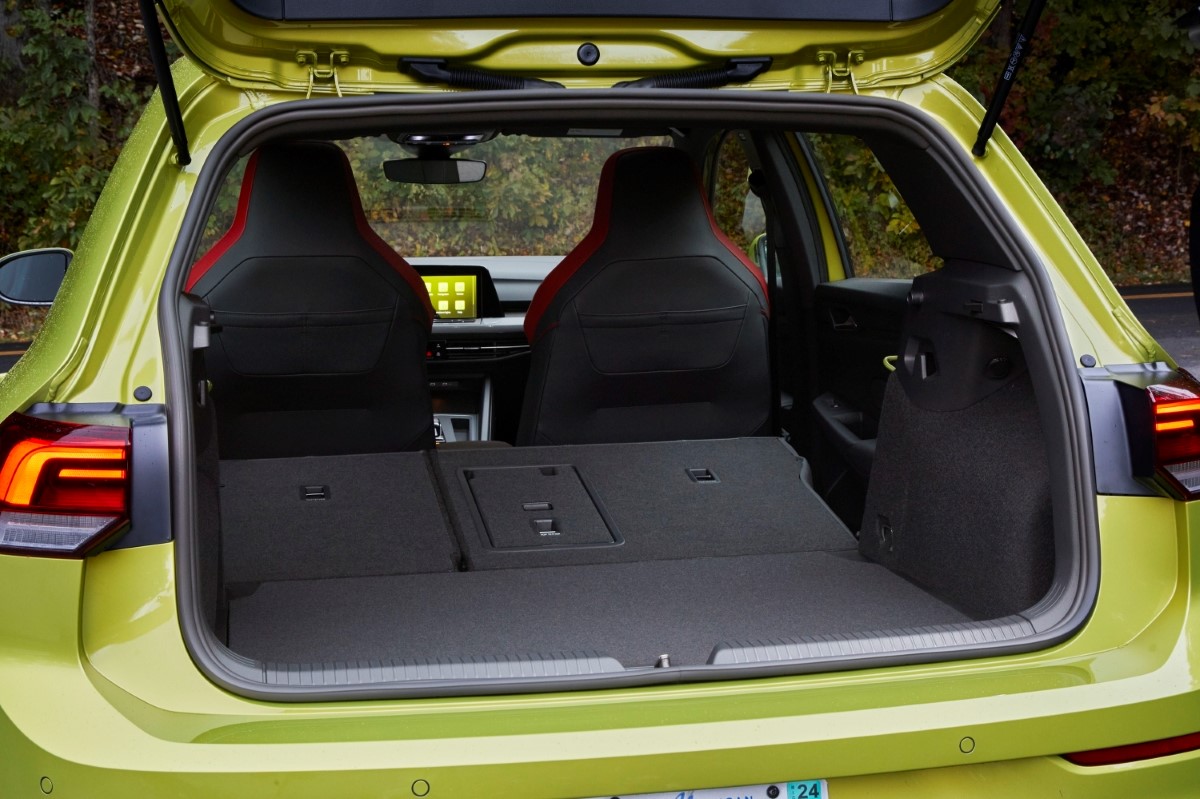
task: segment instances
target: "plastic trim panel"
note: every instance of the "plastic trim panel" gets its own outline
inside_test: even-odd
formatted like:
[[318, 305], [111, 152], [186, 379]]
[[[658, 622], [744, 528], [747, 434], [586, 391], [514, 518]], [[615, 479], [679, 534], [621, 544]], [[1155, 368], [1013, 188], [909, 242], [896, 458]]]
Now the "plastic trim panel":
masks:
[[1079, 370], [1087, 403], [1092, 440], [1094, 466], [1098, 493], [1108, 495], [1145, 496], [1160, 496], [1158, 493], [1135, 476], [1134, 458], [1130, 445], [1130, 433], [1120, 394], [1121, 386], [1129, 381], [1142, 382], [1169, 377], [1172, 370], [1164, 363], [1085, 368]]
[[743, 642], [726, 642], [716, 645], [709, 660], [709, 664], [720, 665], [827, 659], [842, 659], [918, 649], [931, 650], [947, 647], [959, 647], [1018, 640], [1035, 634], [1035, 628], [1023, 616], [1012, 616], [990, 621], [942, 625], [848, 634], [836, 634]]
[[624, 667], [614, 659], [595, 652], [573, 652], [567, 653], [424, 659], [394, 659], [311, 664], [293, 664], [245, 662], [247, 676], [271, 686], [330, 686], [376, 684], [382, 681], [395, 682], [457, 680], [481, 680], [570, 677], [625, 672]]

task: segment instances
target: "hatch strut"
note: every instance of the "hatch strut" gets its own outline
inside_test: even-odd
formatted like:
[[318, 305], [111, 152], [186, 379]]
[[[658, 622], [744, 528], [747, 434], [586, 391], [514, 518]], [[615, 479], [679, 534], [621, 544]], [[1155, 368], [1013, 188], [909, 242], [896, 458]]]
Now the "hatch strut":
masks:
[[187, 138], [182, 116], [161, 30], [155, 8], [160, 0], [139, 0], [143, 25], [157, 82], [163, 102], [168, 127], [176, 147], [179, 163], [184, 166], [190, 164], [191, 160]]
[[1006, 63], [980, 128], [977, 139], [972, 149], [973, 154], [978, 157], [984, 157], [988, 144], [1014, 82], [1017, 71], [1029, 51], [1038, 22], [1047, 0], [1032, 0], [1023, 20], [1011, 54]]

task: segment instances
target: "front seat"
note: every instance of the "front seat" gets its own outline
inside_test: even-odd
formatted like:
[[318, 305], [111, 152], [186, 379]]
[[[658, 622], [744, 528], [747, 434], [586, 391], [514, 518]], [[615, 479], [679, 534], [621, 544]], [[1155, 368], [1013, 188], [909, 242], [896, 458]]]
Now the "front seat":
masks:
[[592, 231], [540, 284], [525, 319], [525, 333], [532, 346], [532, 359], [518, 438], [520, 444], [598, 443], [752, 436], [770, 431], [770, 388], [766, 288], [761, 272], [718, 230], [689, 155], [673, 148], [655, 147], [624, 150], [613, 155], [603, 167]]
[[421, 279], [368, 225], [349, 163], [339, 146], [323, 142], [295, 142], [264, 145], [248, 161], [234, 223], [224, 237], [192, 267], [185, 290], [203, 299], [213, 311], [213, 335], [205, 361], [216, 407], [221, 457], [240, 459], [414, 450], [433, 446], [431, 398], [425, 369], [426, 345], [434, 314]]

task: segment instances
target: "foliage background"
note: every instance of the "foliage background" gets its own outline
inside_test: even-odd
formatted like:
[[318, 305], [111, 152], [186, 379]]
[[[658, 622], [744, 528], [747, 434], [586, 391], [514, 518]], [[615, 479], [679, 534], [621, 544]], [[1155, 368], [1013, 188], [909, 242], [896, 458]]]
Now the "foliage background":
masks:
[[[1173, 20], [1189, 6], [1168, 0], [1145, 0], [1138, 5], [1112, 0], [1051, 0], [1001, 122], [1068, 212], [1117, 283], [1169, 282], [1187, 280], [1186, 226], [1188, 203], [1200, 173], [1200, 57]], [[153, 76], [136, 5], [126, 0], [0, 0], [0, 177], [4, 193], [0, 208], [0, 253], [38, 246], [74, 246], [140, 106], [153, 90]], [[832, 142], [817, 150], [842, 164], [847, 207], [879, 220], [894, 233], [912, 230], [903, 208], [889, 201], [887, 186], [869, 158], [859, 160]], [[990, 96], [1028, 1], [1008, 2], [981, 42], [950, 73], [983, 102]], [[528, 215], [560, 164], [512, 164], [509, 173], [527, 181], [522, 190], [529, 204], [511, 211]], [[37, 318], [11, 311], [0, 313], [0, 337], [23, 337]], [[581, 222], [565, 217], [544, 222], [573, 230]]]
[[[0, 39], [0, 212], [0, 254], [36, 247], [74, 247], [123, 143], [153, 87], [153, 74], [145, 54], [145, 41], [134, 4], [117, 0], [88, 0], [71, 3], [7, 0], [0, 11], [3, 35]], [[45, 313], [39, 309], [5, 309], [0, 315], [0, 338], [26, 338]]]
[[[1135, 4], [1116, 0], [1049, 0], [1033, 44], [1032, 55], [1021, 69], [1001, 123], [1058, 199], [1117, 284], [1188, 281], [1186, 228], [1190, 200], [1200, 172], [1200, 56], [1174, 20], [1196, 4], [1171, 0], [1143, 0]], [[982, 100], [991, 94], [1027, 2], [1019, 2], [1015, 11], [1010, 2], [982, 40], [950, 74]]]

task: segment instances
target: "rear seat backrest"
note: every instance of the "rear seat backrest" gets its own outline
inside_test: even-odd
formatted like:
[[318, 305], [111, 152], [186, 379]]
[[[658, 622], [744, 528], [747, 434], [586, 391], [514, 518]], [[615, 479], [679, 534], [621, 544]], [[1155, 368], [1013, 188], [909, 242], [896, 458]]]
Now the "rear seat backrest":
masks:
[[669, 147], [627, 149], [609, 158], [601, 178], [593, 227], [587, 237], [551, 272], [536, 293], [526, 317], [525, 332], [534, 349], [517, 443], [536, 444], [620, 442], [748, 436], [768, 431], [770, 402], [765, 283], [759, 270], [717, 229], [689, 155]]
[[1016, 274], [999, 268], [949, 261], [941, 270], [916, 278], [901, 340], [899, 361], [886, 389], [859, 543], [862, 554], [904, 576], [977, 619], [1004, 617], [1027, 609], [1044, 595], [1053, 580], [1055, 553], [1049, 462], [1037, 399], [1019, 340], [1003, 327], [972, 315], [971, 302], [987, 296], [1006, 297], [1001, 286]]
[[432, 411], [425, 365], [426, 345], [433, 313], [421, 280], [414, 270], [372, 231], [366, 220], [348, 160], [335, 144], [319, 142], [268, 144], [256, 152], [248, 163], [236, 217], [228, 233], [193, 267], [186, 289], [206, 301], [214, 313], [214, 333], [206, 358], [217, 415], [222, 458], [257, 458], [408, 450], [432, 447]]

